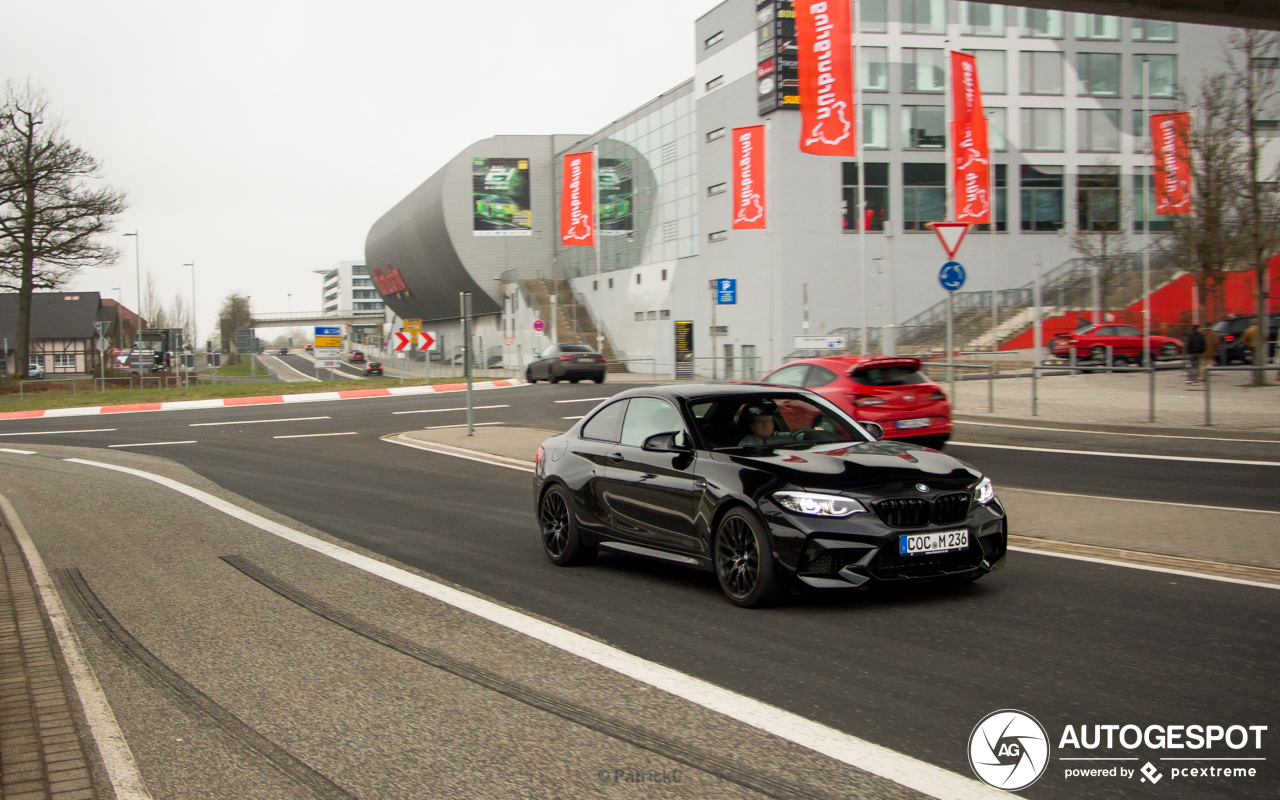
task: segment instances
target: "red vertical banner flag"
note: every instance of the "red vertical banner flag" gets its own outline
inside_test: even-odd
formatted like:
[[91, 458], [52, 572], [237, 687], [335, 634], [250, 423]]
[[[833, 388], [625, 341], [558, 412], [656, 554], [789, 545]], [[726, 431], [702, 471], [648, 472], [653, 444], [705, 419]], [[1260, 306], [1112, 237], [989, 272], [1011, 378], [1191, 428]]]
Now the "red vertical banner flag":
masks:
[[560, 212], [561, 243], [565, 246], [595, 246], [594, 211], [595, 202], [594, 191], [594, 154], [590, 152], [581, 152], [564, 155]]
[[767, 229], [765, 207], [765, 126], [757, 125], [732, 129], [732, 153], [733, 229]]
[[1151, 134], [1155, 159], [1155, 214], [1160, 215], [1192, 214], [1190, 143], [1191, 123], [1189, 111], [1151, 115]]
[[991, 169], [987, 122], [984, 111], [975, 56], [951, 50], [951, 71], [953, 110], [952, 134], [955, 199], [955, 221], [979, 224], [991, 223]]
[[850, 21], [850, 3], [846, 0], [797, 0], [794, 7], [797, 42], [801, 123], [801, 151], [815, 155], [854, 156], [858, 154], [854, 92], [855, 88]]

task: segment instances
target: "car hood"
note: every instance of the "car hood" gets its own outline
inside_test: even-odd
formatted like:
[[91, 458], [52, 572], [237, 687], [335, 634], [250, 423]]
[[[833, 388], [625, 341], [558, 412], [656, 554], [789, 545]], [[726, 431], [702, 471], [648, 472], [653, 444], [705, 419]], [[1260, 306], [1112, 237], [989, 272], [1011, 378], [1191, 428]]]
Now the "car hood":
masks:
[[856, 490], [875, 486], [908, 485], [921, 482], [931, 482], [939, 487], [956, 488], [970, 485], [982, 475], [980, 471], [960, 460], [936, 450], [915, 445], [885, 441], [860, 444], [825, 443], [806, 446], [744, 448], [725, 454], [735, 464], [767, 473], [779, 481], [811, 489]]

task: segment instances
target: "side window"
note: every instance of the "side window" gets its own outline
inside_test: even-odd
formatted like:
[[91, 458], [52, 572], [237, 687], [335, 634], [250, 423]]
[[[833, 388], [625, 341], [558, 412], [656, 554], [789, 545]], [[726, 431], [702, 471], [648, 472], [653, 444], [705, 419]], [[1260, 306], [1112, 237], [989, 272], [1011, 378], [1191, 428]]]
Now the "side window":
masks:
[[1130, 337], [1133, 336], [1139, 336], [1142, 334], [1137, 329], [1130, 326], [1117, 326], [1115, 328], [1117, 335]]
[[820, 387], [825, 386], [837, 379], [836, 373], [822, 367], [816, 366], [811, 366], [808, 375], [805, 380], [803, 386], [807, 388]]
[[629, 401], [623, 400], [609, 405], [602, 409], [591, 418], [584, 426], [581, 433], [582, 438], [611, 442], [618, 442], [621, 431], [624, 415]]
[[1117, 336], [1115, 326], [1105, 326], [1098, 329], [1094, 332], [1094, 335], [1102, 337]]
[[555, 356], [557, 353], [557, 345], [553, 344], [547, 347], [539, 354], [539, 358], [549, 358]]
[[621, 434], [621, 444], [640, 448], [648, 437], [662, 433], [685, 431], [685, 427], [679, 411], [671, 404], [664, 400], [653, 398], [635, 398], [630, 400]]
[[800, 387], [804, 385], [804, 378], [810, 366], [803, 364], [798, 364], [779, 369], [770, 376], [766, 378], [766, 382], [772, 384]]

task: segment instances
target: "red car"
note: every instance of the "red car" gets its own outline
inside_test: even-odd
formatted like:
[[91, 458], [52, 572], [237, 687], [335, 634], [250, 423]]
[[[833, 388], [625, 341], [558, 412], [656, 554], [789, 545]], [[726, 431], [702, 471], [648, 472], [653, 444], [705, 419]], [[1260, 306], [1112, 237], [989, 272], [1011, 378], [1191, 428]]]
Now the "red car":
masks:
[[793, 361], [765, 376], [761, 381], [771, 384], [802, 387], [814, 391], [838, 406], [857, 420], [877, 423], [884, 431], [884, 439], [909, 441], [936, 448], [942, 447], [952, 434], [951, 406], [942, 387], [920, 372], [921, 361], [915, 358], [880, 356], [830, 356]]
[[363, 363], [367, 360], [365, 355], [362, 351], [356, 350], [351, 353], [350, 360], [351, 363]]
[[[1143, 345], [1143, 336], [1141, 331], [1131, 326], [1112, 323], [1088, 326], [1070, 334], [1059, 334], [1051, 343], [1051, 353], [1058, 358], [1068, 359], [1073, 348], [1079, 361], [1088, 359], [1101, 363], [1106, 361], [1107, 346], [1112, 348], [1112, 366], [1125, 366], [1132, 362], [1140, 364]], [[1170, 337], [1153, 335], [1149, 338], [1152, 357], [1173, 358], [1183, 354], [1183, 346], [1179, 339]]]

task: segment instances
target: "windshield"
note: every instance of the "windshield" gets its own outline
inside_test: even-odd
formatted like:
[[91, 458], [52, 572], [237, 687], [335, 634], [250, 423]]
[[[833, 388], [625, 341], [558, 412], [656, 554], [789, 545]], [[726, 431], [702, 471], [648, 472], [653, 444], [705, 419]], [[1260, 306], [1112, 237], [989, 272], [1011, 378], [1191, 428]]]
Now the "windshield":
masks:
[[874, 368], [856, 371], [852, 375], [853, 380], [861, 385], [882, 387], [887, 386], [902, 386], [926, 383], [928, 379], [919, 372], [917, 368], [908, 366], [890, 366], [892, 367]]
[[763, 392], [757, 395], [736, 395], [697, 399], [690, 404], [696, 427], [705, 445], [712, 451], [746, 447], [806, 447], [818, 443], [845, 442], [862, 443], [874, 440], [838, 409], [818, 399], [780, 392]]
[[562, 352], [593, 352], [589, 346], [568, 344], [563, 344], [559, 346], [561, 351]]

